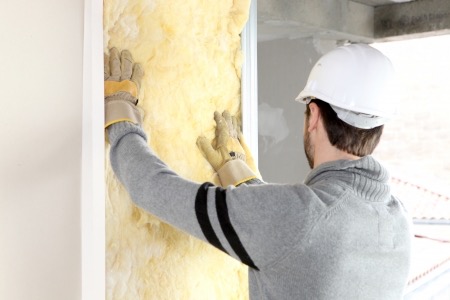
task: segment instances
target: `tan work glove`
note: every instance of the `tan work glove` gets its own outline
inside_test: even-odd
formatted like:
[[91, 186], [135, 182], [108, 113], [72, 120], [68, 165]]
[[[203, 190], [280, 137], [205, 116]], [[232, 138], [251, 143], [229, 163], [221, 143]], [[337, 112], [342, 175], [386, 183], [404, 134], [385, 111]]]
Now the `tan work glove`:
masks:
[[[217, 110], [214, 114], [214, 118], [216, 122], [216, 137], [212, 143], [205, 136], [200, 136], [197, 140], [197, 144], [201, 151], [218, 175], [223, 187], [230, 185], [238, 185], [252, 179], [257, 178], [255, 172], [251, 170], [247, 164], [246, 151], [251, 155], [246, 145], [242, 146], [239, 139], [243, 137], [238, 127], [236, 119], [230, 115], [228, 111], [224, 111], [222, 116]], [[253, 158], [251, 161], [254, 167]]]
[[112, 48], [109, 55], [104, 54], [104, 76], [105, 84], [104, 88], [105, 106], [105, 128], [117, 122], [128, 121], [137, 124], [142, 124], [142, 117], [141, 113], [136, 106], [138, 101], [140, 83], [143, 76], [143, 72], [142, 67], [138, 64], [134, 64], [131, 54], [128, 50], [124, 50], [120, 53], [116, 48]]

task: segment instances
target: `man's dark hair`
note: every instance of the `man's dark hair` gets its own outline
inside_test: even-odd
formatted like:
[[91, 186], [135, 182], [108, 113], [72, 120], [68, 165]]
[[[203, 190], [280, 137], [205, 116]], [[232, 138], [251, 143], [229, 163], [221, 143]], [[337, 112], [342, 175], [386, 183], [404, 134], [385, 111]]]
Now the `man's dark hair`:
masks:
[[[384, 125], [379, 126], [371, 129], [363, 129], [352, 126], [339, 119], [336, 113], [327, 102], [317, 99], [313, 99], [310, 103], [316, 103], [320, 110], [320, 114], [322, 117], [324, 126], [331, 144], [340, 150], [360, 157], [372, 154], [379, 142], [383, 131]], [[307, 121], [311, 113], [310, 112], [309, 105], [307, 105], [306, 114]]]

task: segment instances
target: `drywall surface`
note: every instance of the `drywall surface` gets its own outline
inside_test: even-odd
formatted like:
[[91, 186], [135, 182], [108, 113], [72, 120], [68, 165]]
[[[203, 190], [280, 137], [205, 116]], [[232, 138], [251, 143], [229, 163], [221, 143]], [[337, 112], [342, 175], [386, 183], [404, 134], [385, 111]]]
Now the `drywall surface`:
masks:
[[81, 253], [80, 210], [81, 122], [83, 45], [83, 0], [51, 0], [27, 1], [2, 1], [0, 12], [1, 67], [0, 78], [1, 93], [0, 108], [0, 260], [0, 299], [29, 300], [58, 300], [62, 299], [77, 300], [81, 298]]
[[[196, 146], [196, 139], [201, 133], [213, 139], [214, 131], [213, 112], [228, 109], [233, 114], [239, 113], [240, 101], [240, 73], [243, 57], [240, 48], [240, 34], [248, 17], [250, 1], [230, 1], [173, 0], [167, 1], [141, 0], [137, 1], [107, 0], [104, 4], [104, 33], [105, 51], [112, 46], [122, 49], [129, 49], [137, 62], [141, 63], [145, 71], [140, 97], [140, 104], [145, 111], [144, 128], [149, 134], [149, 144], [168, 165], [182, 176], [198, 182], [211, 181], [213, 171]], [[135, 207], [124, 189], [113, 174], [107, 158], [106, 183], [106, 231], [107, 299], [248, 299], [247, 268], [207, 244], [202, 242], [159, 221], [156, 217]]]
[[310, 39], [280, 39], [258, 43], [258, 98], [259, 144], [259, 166], [263, 179], [268, 182], [287, 183], [301, 183], [310, 169], [306, 160], [303, 148], [303, 125], [305, 105], [295, 101], [295, 99], [306, 83], [310, 70], [321, 55], [337, 45], [332, 41], [322, 41]]

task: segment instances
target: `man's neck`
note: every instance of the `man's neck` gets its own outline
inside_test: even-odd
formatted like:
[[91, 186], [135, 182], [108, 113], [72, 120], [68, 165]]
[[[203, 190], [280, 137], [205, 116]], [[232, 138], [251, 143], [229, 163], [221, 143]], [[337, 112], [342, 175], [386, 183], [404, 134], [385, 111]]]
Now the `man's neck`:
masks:
[[314, 160], [314, 168], [324, 163], [339, 160], [356, 160], [360, 158], [360, 157], [346, 152], [338, 149], [336, 147], [329, 145], [327, 145], [323, 147], [318, 148], [322, 150], [318, 151], [316, 149]]

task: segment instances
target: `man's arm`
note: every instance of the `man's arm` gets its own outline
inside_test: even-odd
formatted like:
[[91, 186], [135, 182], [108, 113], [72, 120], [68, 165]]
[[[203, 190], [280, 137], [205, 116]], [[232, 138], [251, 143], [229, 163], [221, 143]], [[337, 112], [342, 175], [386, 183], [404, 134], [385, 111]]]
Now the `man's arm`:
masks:
[[[165, 222], [209, 243], [254, 269], [258, 269], [275, 262], [300, 241], [302, 233], [308, 232], [309, 223], [313, 225], [315, 216], [310, 206], [314, 205], [318, 211], [322, 209], [319, 201], [314, 201], [315, 194], [303, 184], [298, 186], [265, 184], [259, 185], [251, 185], [243, 184], [238, 187], [229, 186], [226, 190], [208, 183], [200, 184], [184, 179], [168, 168], [147, 145], [145, 133], [140, 126], [127, 122], [120, 122], [107, 128], [111, 145], [110, 159], [114, 171], [129, 193], [132, 199], [138, 206], [160, 218]], [[300, 199], [313, 199], [307, 202]]]
[[[236, 172], [237, 176], [231, 180], [242, 184], [237, 188], [231, 185], [226, 189], [207, 183], [200, 184], [184, 179], [168, 168], [148, 146], [146, 134], [140, 125], [142, 119], [136, 105], [140, 79], [143, 73], [139, 66], [134, 64], [128, 50], [120, 53], [114, 48], [110, 56], [105, 56], [105, 100], [105, 122], [110, 143], [110, 159], [114, 172], [130, 194], [131, 198], [138, 206], [160, 218], [167, 223], [209, 243], [253, 268], [258, 269], [276, 260], [298, 241], [300, 232], [305, 230], [301, 224], [308, 221], [311, 216], [304, 206], [314, 202], [299, 201], [299, 194], [309, 198], [313, 193], [306, 187], [261, 184], [249, 185], [249, 183], [260, 183], [254, 174], [241, 158], [244, 151], [232, 140], [232, 148], [224, 147], [217, 149], [209, 148], [208, 158], [219, 158], [214, 162], [222, 169], [224, 163], [241, 166], [250, 176], [245, 175], [242, 181], [242, 173]], [[222, 133], [222, 145], [229, 145], [229, 140]], [[233, 171], [240, 169], [232, 167]], [[228, 158], [235, 155], [235, 159]]]

